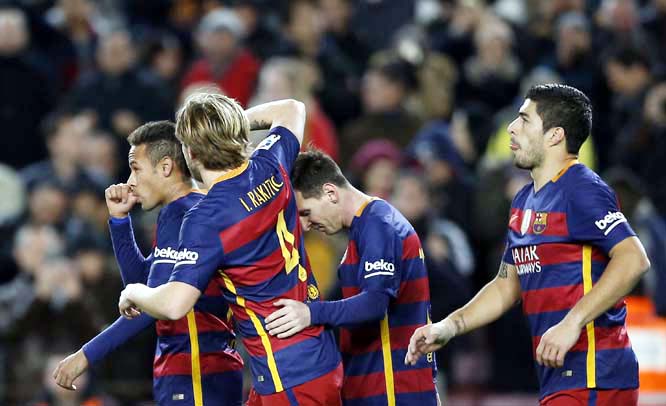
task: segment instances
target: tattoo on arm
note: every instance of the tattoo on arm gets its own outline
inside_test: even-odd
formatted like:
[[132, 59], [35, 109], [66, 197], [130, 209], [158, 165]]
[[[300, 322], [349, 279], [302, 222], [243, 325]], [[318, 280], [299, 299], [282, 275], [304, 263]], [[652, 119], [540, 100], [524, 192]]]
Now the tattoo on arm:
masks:
[[458, 335], [462, 334], [466, 329], [466, 323], [465, 323], [463, 315], [460, 315], [453, 320], [455, 325], [456, 330], [455, 334]]
[[505, 262], [501, 262], [499, 270], [498, 275], [499, 278], [506, 279], [508, 276], [508, 267], [506, 263]]
[[271, 123], [265, 120], [251, 120], [250, 123], [250, 130], [256, 130], [269, 129], [271, 125]]

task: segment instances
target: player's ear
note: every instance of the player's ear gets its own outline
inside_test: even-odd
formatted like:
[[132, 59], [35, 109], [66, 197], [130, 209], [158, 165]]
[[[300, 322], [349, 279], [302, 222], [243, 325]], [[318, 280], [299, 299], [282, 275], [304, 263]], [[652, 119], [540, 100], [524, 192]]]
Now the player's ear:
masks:
[[164, 177], [170, 177], [174, 169], [174, 163], [173, 161], [170, 157], [166, 156], [159, 161], [158, 168]]
[[555, 127], [551, 130], [551, 134], [548, 139], [549, 145], [554, 146], [565, 142], [566, 138], [564, 129], [561, 127]]
[[325, 183], [322, 187], [324, 194], [325, 198], [332, 203], [335, 204], [337, 203], [339, 199], [337, 187], [334, 185], [330, 183]]

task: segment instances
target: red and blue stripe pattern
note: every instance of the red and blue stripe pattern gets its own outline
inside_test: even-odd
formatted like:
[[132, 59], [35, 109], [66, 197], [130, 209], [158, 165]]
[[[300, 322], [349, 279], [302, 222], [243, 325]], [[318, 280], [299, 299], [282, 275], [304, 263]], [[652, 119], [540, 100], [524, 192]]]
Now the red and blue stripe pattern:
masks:
[[308, 288], [316, 290], [316, 284], [305, 252], [295, 199], [288, 173], [300, 149], [294, 134], [279, 126], [258, 148], [244, 165], [218, 179], [206, 196], [188, 215], [181, 233], [181, 247], [197, 253], [197, 259], [176, 264], [171, 280], [188, 283], [199, 288], [212, 279], [223, 288], [223, 295], [233, 314], [236, 328], [250, 356], [254, 390], [261, 395], [270, 395], [315, 379], [332, 371], [339, 365], [340, 359], [332, 331], [319, 326], [310, 327], [287, 339], [279, 339], [268, 334], [265, 328], [265, 318], [276, 310], [274, 303], [282, 297], [304, 302], [320, 299], [308, 297]]
[[[232, 345], [235, 336], [230, 326], [228, 307], [222, 299], [222, 293], [218, 284], [212, 280], [196, 303], [194, 309], [184, 317], [176, 321], [156, 320], [157, 341], [153, 369], [155, 400], [161, 405], [181, 405], [202, 406], [206, 404], [217, 404], [227, 406], [238, 406], [242, 398], [242, 377], [243, 361]], [[193, 192], [165, 207], [160, 213], [158, 220], [156, 245], [161, 248], [175, 246], [184, 214], [201, 199], [201, 194]], [[163, 284], [168, 279], [174, 259], [160, 259], [150, 256], [152, 262], [150, 282], [151, 286], [159, 278]]]
[[365, 268], [365, 261], [369, 257], [363, 254], [369, 244], [381, 244], [380, 241], [390, 239], [390, 236], [368, 233], [364, 223], [391, 216], [394, 220], [394, 228], [400, 242], [396, 253], [387, 254], [382, 258], [396, 258], [396, 269], [393, 275], [380, 275], [372, 277], [398, 278], [387, 313], [382, 321], [340, 328], [340, 347], [343, 357], [345, 377], [343, 385], [343, 397], [345, 405], [437, 405], [437, 395], [434, 382], [436, 370], [433, 353], [423, 358], [414, 366], [405, 366], [404, 361], [410, 338], [415, 329], [429, 323], [429, 290], [428, 277], [419, 238], [407, 221], [400, 213], [384, 201], [376, 200], [369, 203], [355, 218], [350, 231], [350, 239], [345, 256], [338, 270], [344, 298], [355, 296], [368, 286], [364, 283], [369, 275]]
[[[523, 313], [528, 317], [535, 352], [543, 334], [550, 328], [560, 322], [585, 294], [589, 293], [602, 276], [609, 261], [608, 251], [617, 243], [635, 234], [625, 221], [612, 233], [607, 233], [594, 223], [609, 213], [620, 212], [609, 188], [593, 172], [581, 165], [574, 165], [556, 179], [545, 185], [538, 193], [534, 193], [533, 184], [528, 185], [515, 196], [510, 215], [508, 241], [504, 261], [515, 266], [520, 280]], [[624, 300], [620, 301], [583, 328], [577, 342], [566, 355], [564, 366], [556, 369], [537, 365], [542, 397], [566, 390], [585, 388], [590, 389], [629, 389], [638, 387], [638, 367], [625, 326], [626, 308]], [[583, 201], [580, 192], [587, 195]]]

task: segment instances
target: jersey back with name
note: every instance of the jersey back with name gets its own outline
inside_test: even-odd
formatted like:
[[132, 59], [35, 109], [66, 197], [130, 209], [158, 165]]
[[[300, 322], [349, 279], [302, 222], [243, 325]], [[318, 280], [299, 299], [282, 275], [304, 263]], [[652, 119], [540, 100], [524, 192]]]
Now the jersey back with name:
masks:
[[[242, 359], [230, 344], [234, 339], [234, 334], [229, 327], [228, 306], [221, 300], [221, 291], [215, 282], [211, 281], [191, 311], [184, 317], [175, 321], [157, 320], [156, 329], [158, 337], [154, 362], [154, 389], [156, 400], [161, 404], [202, 405], [206, 403], [226, 404], [227, 398], [240, 398], [242, 387], [238, 374], [243, 368]], [[173, 266], [178, 260], [178, 236], [185, 213], [202, 199], [203, 194], [194, 191], [163, 207], [158, 216], [155, 245], [152, 253], [148, 258], [150, 269], [148, 277], [148, 286], [154, 287], [166, 283], [169, 279]]]
[[[549, 328], [560, 322], [582, 297], [590, 291], [602, 275], [609, 260], [609, 253], [616, 244], [627, 238], [635, 235], [620, 210], [614, 193], [593, 171], [575, 161], [535, 194], [532, 182], [524, 188], [515, 197], [511, 207], [507, 246], [503, 261], [516, 266], [522, 293], [522, 308], [528, 319], [533, 340], [533, 351], [537, 348], [541, 337]], [[563, 390], [578, 388], [625, 389], [638, 387], [638, 364], [625, 328], [626, 304], [621, 300], [582, 329], [579, 339], [565, 357], [564, 366], [558, 369], [537, 365], [542, 397]]]
[[421, 358], [415, 366], [406, 366], [404, 361], [410, 338], [415, 329], [430, 322], [429, 316], [430, 306], [428, 277], [420, 241], [412, 226], [398, 211], [385, 201], [377, 199], [363, 206], [352, 222], [347, 250], [338, 271], [344, 298], [352, 297], [363, 291], [377, 291], [387, 293], [390, 297], [389, 309], [382, 321], [342, 327], [340, 331], [340, 346], [343, 357], [345, 377], [343, 385], [343, 397], [346, 406], [365, 405], [437, 405], [437, 394], [435, 388], [436, 367], [433, 353]]
[[217, 180], [208, 193], [187, 215], [182, 228], [180, 248], [182, 259], [175, 265], [171, 280], [188, 283], [203, 291], [212, 278], [224, 289], [224, 296], [232, 310], [237, 329], [250, 356], [254, 388], [261, 395], [276, 393], [314, 379], [335, 369], [340, 361], [332, 332], [319, 326], [312, 326], [285, 340], [270, 336], [265, 329], [265, 317], [277, 310], [273, 303], [282, 297], [305, 302], [319, 299], [319, 294], [306, 257], [294, 194], [288, 175], [300, 149], [299, 141], [288, 129], [275, 126], [246, 163]]

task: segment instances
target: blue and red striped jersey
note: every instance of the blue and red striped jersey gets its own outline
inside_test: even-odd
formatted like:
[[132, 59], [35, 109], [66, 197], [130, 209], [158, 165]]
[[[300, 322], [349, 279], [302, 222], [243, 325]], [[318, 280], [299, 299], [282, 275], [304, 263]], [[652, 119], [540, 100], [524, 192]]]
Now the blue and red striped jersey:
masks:
[[[602, 275], [608, 262], [611, 249], [622, 240], [635, 235], [621, 211], [615, 194], [594, 171], [574, 161], [535, 194], [532, 182], [524, 187], [514, 198], [510, 214], [507, 246], [503, 261], [515, 265], [520, 281], [523, 311], [528, 318], [535, 352], [542, 335], [551, 327], [560, 322], [582, 297], [590, 291]], [[638, 387], [638, 365], [625, 327], [626, 303], [622, 300], [584, 327], [577, 342], [565, 357], [564, 366], [558, 369], [537, 365], [542, 398], [558, 391], [578, 388], [625, 389]]]
[[299, 142], [289, 130], [283, 127], [275, 127], [243, 165], [217, 179], [207, 194], [186, 216], [181, 230], [179, 260], [175, 265], [171, 280], [187, 283], [203, 291], [212, 279], [224, 287], [224, 296], [233, 312], [236, 327], [250, 356], [254, 388], [261, 395], [276, 393], [312, 380], [333, 370], [340, 364], [340, 358], [332, 332], [320, 326], [312, 326], [287, 339], [280, 339], [267, 335], [264, 319], [277, 309], [273, 303], [282, 297], [302, 301], [319, 300], [318, 290], [306, 256], [294, 193], [288, 175], [300, 149]]
[[[242, 391], [242, 385], [236, 373], [226, 377], [224, 373], [243, 370], [242, 357], [229, 345], [235, 337], [229, 326], [228, 307], [221, 299], [221, 291], [215, 282], [211, 281], [191, 311], [183, 318], [175, 321], [157, 320], [156, 329], [158, 337], [153, 371], [156, 400], [165, 404], [172, 401], [179, 401], [184, 404], [200, 405], [211, 402], [223, 404], [226, 397], [232, 398], [239, 397], [240, 393], [233, 395], [230, 390]], [[148, 286], [155, 287], [167, 282], [178, 257], [177, 243], [180, 229], [185, 213], [204, 197], [201, 193], [193, 192], [163, 207], [158, 215], [155, 245], [152, 253], [147, 259], [150, 269], [147, 282]], [[183, 376], [192, 378], [182, 379]]]
[[342, 327], [340, 331], [340, 346], [343, 358], [345, 377], [343, 384], [343, 397], [346, 406], [363, 405], [437, 405], [437, 395], [435, 387], [436, 367], [433, 353], [420, 359], [415, 366], [406, 366], [404, 361], [410, 338], [414, 330], [430, 322], [430, 305], [428, 277], [419, 238], [411, 225], [394, 207], [381, 199], [374, 199], [359, 209], [350, 226], [348, 246], [338, 271], [344, 298], [352, 297], [363, 291], [385, 292], [391, 298], [387, 312], [381, 321]]

